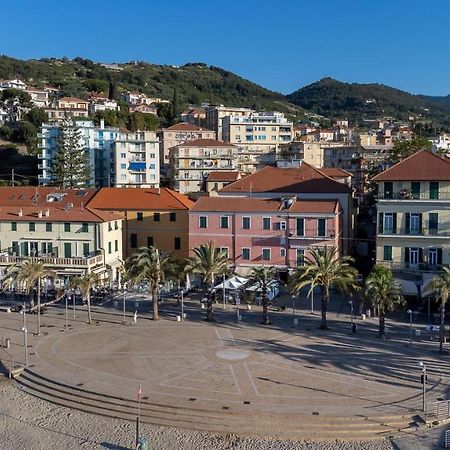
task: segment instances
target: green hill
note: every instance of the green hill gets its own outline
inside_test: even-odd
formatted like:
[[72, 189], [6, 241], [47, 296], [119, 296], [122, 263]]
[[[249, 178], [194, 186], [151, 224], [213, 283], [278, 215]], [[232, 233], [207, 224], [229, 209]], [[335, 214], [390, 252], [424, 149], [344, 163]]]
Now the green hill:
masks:
[[330, 118], [345, 117], [353, 121], [360, 122], [364, 119], [373, 119], [385, 116], [391, 116], [401, 120], [409, 120], [410, 115], [422, 120], [431, 122], [439, 126], [450, 126], [450, 104], [428, 97], [415, 95], [381, 84], [367, 84], [345, 83], [330, 78], [326, 78], [302, 88], [286, 96], [289, 101], [305, 109]]
[[112, 70], [92, 61], [83, 58], [61, 59], [20, 60], [0, 55], [0, 79], [5, 79], [18, 77], [27, 83], [37, 86], [48, 85], [60, 88], [63, 95], [71, 96], [86, 97], [90, 91], [108, 91], [110, 80], [116, 83], [119, 92], [127, 90], [137, 90], [149, 95], [171, 100], [176, 89], [181, 106], [204, 103], [221, 104], [267, 110], [278, 110], [286, 113], [293, 117], [301, 117], [303, 113], [300, 107], [290, 104], [282, 94], [271, 91], [226, 70], [200, 63], [190, 63], [179, 67], [138, 62], [119, 64], [119, 70]]

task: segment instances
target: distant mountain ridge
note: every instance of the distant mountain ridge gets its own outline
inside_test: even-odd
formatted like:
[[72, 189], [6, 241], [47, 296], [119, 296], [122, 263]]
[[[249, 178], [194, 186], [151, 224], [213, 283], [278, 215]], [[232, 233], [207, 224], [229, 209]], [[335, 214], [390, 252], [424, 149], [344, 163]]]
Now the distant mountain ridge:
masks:
[[319, 81], [304, 87], [286, 96], [289, 101], [305, 109], [330, 118], [343, 117], [356, 121], [363, 119], [373, 119], [385, 116], [391, 116], [408, 121], [410, 116], [418, 117], [434, 122], [439, 125], [450, 126], [450, 97], [432, 97], [421, 95], [414, 95], [401, 90], [380, 84], [368, 84], [346, 83], [330, 78], [325, 78]]

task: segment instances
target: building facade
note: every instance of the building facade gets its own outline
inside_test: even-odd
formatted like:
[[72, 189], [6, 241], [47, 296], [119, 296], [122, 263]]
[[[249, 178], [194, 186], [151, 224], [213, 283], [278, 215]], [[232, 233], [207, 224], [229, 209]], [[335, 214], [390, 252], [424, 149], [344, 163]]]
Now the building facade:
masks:
[[246, 108], [229, 107], [221, 105], [211, 105], [206, 107], [205, 108], [205, 112], [206, 128], [216, 131], [218, 141], [219, 140], [225, 140], [223, 133], [223, 118], [230, 116], [247, 116], [254, 112], [252, 109]]
[[179, 192], [183, 193], [198, 192], [205, 189], [205, 184], [209, 174], [213, 171], [218, 172], [222, 171], [227, 172], [237, 169], [237, 149], [234, 145], [211, 139], [197, 139], [180, 144], [171, 148], [169, 152], [170, 158], [169, 176], [172, 182], [172, 187]]

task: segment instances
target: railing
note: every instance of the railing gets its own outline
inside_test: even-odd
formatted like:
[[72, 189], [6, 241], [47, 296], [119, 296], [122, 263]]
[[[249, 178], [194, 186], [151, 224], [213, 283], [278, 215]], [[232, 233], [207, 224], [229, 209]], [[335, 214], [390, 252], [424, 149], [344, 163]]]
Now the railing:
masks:
[[450, 230], [441, 230], [434, 228], [426, 228], [424, 227], [420, 230], [414, 229], [401, 227], [396, 229], [395, 231], [391, 228], [384, 228], [382, 233], [377, 233], [382, 236], [386, 235], [403, 236], [401, 235], [411, 236], [417, 236], [421, 237], [425, 236], [436, 237], [445, 237], [450, 236]]
[[445, 192], [433, 193], [431, 196], [429, 192], [412, 193], [414, 192], [407, 190], [401, 191], [390, 193], [378, 192], [378, 200], [432, 200], [450, 200], [450, 192]]
[[8, 255], [0, 255], [0, 264], [6, 265], [18, 263], [26, 259], [36, 262], [41, 261], [48, 265], [53, 266], [87, 267], [99, 264], [103, 262], [103, 256], [99, 255], [92, 257], [87, 258], [79, 257], [68, 258], [62, 257], [49, 257], [43, 256], [35, 257], [31, 257]]
[[435, 420], [444, 420], [450, 418], [450, 400], [445, 400], [443, 401], [431, 402], [426, 404], [425, 409], [425, 414], [426, 420], [434, 419]]
[[382, 265], [388, 267], [392, 270], [403, 270], [426, 271], [441, 271], [445, 267], [449, 267], [449, 264], [439, 264], [433, 265], [426, 263], [411, 264], [409, 263], [390, 261], [384, 261], [380, 260], [382, 261], [377, 261], [377, 264]]

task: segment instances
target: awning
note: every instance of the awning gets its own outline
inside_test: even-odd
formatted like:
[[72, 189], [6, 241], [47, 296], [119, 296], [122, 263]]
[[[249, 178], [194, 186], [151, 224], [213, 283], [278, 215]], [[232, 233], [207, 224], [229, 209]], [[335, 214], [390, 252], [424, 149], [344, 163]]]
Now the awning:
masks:
[[131, 162], [128, 167], [128, 170], [135, 171], [145, 171], [146, 169], [146, 163], [144, 162]]
[[223, 282], [214, 287], [214, 289], [215, 289], [236, 290], [243, 286], [247, 281], [247, 279], [242, 277], [237, 276], [233, 276], [235, 277], [230, 278], [223, 283]]

